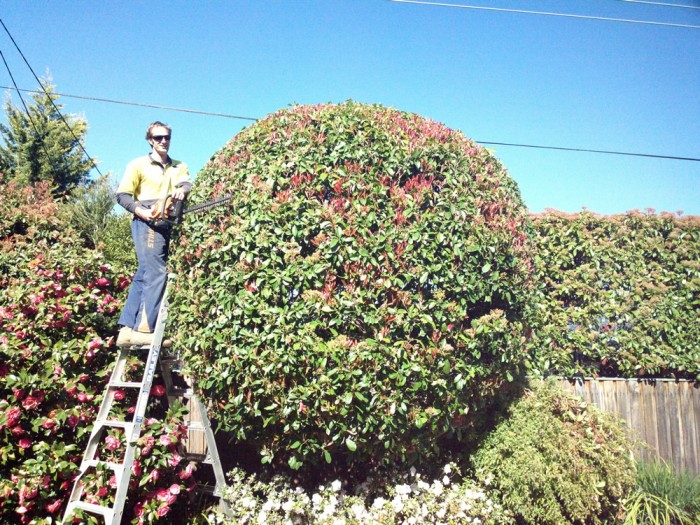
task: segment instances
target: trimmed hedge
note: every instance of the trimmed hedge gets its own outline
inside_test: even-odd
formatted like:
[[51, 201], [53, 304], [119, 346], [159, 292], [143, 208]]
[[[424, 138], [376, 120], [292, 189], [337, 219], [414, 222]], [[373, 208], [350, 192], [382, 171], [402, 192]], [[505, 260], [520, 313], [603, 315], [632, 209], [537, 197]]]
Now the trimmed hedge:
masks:
[[525, 235], [526, 212], [515, 184], [495, 157], [460, 133], [415, 115], [383, 107], [349, 102], [341, 105], [299, 106], [278, 112], [244, 130], [219, 151], [198, 175], [192, 199], [196, 203], [231, 191], [235, 196], [231, 209], [219, 208], [186, 222], [172, 258], [178, 279], [172, 302], [174, 321], [187, 363], [207, 398], [217, 400], [220, 426], [257, 449], [265, 462], [288, 464], [292, 467], [346, 460], [376, 462], [424, 458], [434, 453], [438, 437], [449, 435], [460, 439], [489, 397], [514, 375], [523, 361], [521, 320], [530, 294], [531, 256]]
[[535, 247], [538, 289], [536, 314], [532, 321], [533, 368], [545, 374], [572, 376], [675, 378], [700, 379], [700, 218], [635, 212], [613, 216], [600, 216], [588, 212], [570, 215], [551, 211], [546, 214], [532, 217], [533, 232], [532, 241]]

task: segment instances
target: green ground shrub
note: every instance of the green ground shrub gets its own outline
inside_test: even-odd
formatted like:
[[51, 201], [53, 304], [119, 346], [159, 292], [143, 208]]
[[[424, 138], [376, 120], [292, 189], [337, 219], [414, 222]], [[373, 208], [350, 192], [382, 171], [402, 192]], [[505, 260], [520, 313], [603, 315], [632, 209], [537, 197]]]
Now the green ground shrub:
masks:
[[440, 436], [461, 438], [489, 397], [514, 375], [523, 361], [521, 318], [529, 297], [531, 257], [526, 238], [526, 211], [515, 183], [492, 154], [459, 133], [416, 115], [382, 107], [349, 102], [341, 105], [299, 106], [278, 112], [240, 132], [198, 173], [192, 204], [229, 193], [235, 195], [231, 205], [187, 220], [171, 259], [177, 280], [172, 299], [174, 321], [188, 366], [208, 399], [217, 400], [219, 426], [255, 447], [265, 461], [297, 468], [304, 463], [322, 465], [345, 459], [371, 462], [413, 459], [431, 455]]
[[679, 472], [668, 465], [658, 462], [639, 462], [637, 466], [637, 476], [635, 489], [625, 503], [625, 525], [700, 525], [700, 478], [683, 472]]
[[501, 503], [514, 514], [520, 524], [535, 525], [591, 524], [614, 523], [620, 509], [620, 501], [635, 483], [635, 467], [631, 454], [631, 444], [620, 421], [590, 405], [566, 393], [553, 383], [535, 381], [529, 391], [511, 405], [506, 416], [486, 438], [473, 458], [473, 466], [479, 481], [500, 493]]

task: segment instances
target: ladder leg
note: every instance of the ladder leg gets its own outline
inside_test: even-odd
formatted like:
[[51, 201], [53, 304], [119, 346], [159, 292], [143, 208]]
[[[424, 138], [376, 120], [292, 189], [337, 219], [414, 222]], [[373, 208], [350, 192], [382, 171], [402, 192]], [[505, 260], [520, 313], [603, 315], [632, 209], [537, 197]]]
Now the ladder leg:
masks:
[[[104, 518], [105, 525], [117, 525], [121, 522], [135, 455], [135, 450], [140, 433], [160, 352], [167, 316], [167, 295], [168, 289], [166, 285], [153, 339], [149, 349], [142, 380], [138, 383], [122, 380], [129, 350], [123, 348], [119, 350], [113, 371], [91, 433], [69, 500], [62, 522], [64, 524], [72, 523], [74, 512], [79, 511], [100, 515]], [[86, 502], [82, 498], [86, 477], [89, 471], [98, 467], [111, 470], [114, 474], [117, 483], [113, 506], [101, 505]], [[105, 431], [111, 428], [122, 429], [125, 442], [124, 453], [121, 463], [100, 460], [98, 456]], [[110, 419], [110, 413], [114, 404], [116, 390], [124, 388], [138, 389], [136, 404], [133, 421], [129, 422]]]

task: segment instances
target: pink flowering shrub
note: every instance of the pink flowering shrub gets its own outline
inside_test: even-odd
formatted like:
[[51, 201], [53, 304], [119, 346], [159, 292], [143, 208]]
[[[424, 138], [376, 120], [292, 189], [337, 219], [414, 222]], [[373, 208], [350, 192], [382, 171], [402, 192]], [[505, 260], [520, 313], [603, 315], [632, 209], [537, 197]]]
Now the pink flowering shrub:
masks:
[[[52, 199], [48, 185], [21, 187], [3, 183], [0, 179], [0, 392], [0, 523], [54, 523], [62, 516], [72, 485], [116, 352], [115, 342], [116, 322], [130, 279], [124, 272], [104, 264], [100, 252], [85, 249], [61, 217], [59, 205]], [[183, 435], [181, 406], [167, 414], [159, 397], [149, 410], [154, 418], [144, 431], [145, 446], [139, 451], [131, 500], [143, 508], [137, 520], [152, 522], [172, 504], [173, 498], [157, 500], [156, 491], [175, 484], [185, 491], [193, 468], [181, 460], [176, 448]], [[118, 435], [109, 434], [104, 443], [104, 452], [118, 454], [123, 445]], [[109, 497], [110, 483], [95, 476], [95, 499]], [[151, 500], [159, 501], [154, 510], [149, 507]], [[173, 486], [170, 494], [179, 494]], [[124, 405], [125, 415], [131, 410]]]

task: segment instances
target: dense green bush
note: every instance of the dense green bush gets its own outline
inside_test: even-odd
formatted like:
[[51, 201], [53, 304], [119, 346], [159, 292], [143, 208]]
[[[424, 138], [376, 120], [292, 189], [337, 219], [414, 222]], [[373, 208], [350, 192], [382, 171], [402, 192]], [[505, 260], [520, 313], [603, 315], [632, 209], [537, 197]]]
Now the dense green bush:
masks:
[[99, 249], [103, 254], [105, 262], [121, 267], [130, 268], [135, 268], [137, 264], [131, 233], [131, 224], [133, 216], [128, 213], [124, 213], [116, 204], [116, 195], [107, 176], [104, 176], [85, 187], [77, 188], [70, 197], [67, 204], [63, 208], [63, 212], [67, 220], [89, 247]]
[[517, 517], [518, 523], [550, 525], [608, 523], [614, 521], [619, 509], [619, 502], [634, 483], [635, 467], [631, 454], [631, 444], [620, 421], [566, 393], [553, 383], [535, 382], [527, 393], [512, 404], [506, 417], [484, 441], [472, 460], [478, 479], [499, 492], [501, 503]]
[[178, 278], [173, 295], [174, 324], [188, 364], [208, 399], [217, 400], [220, 426], [256, 447], [265, 462], [286, 463], [295, 468], [305, 462], [318, 464], [340, 459], [383, 461], [429, 456], [441, 435], [461, 436], [489, 397], [514, 373], [523, 360], [521, 316], [528, 300], [531, 259], [525, 235], [526, 212], [515, 184], [491, 153], [457, 132], [418, 116], [391, 109], [348, 102], [338, 105], [292, 107], [260, 121], [235, 136], [200, 172], [191, 198], [194, 203], [230, 192], [234, 195], [233, 205], [187, 221], [172, 258]]
[[533, 218], [533, 241], [537, 260], [538, 308], [532, 322], [535, 369], [551, 374], [569, 376], [578, 374], [608, 377], [668, 377], [700, 379], [700, 217], [679, 218], [668, 214], [655, 215], [636, 212], [615, 216], [599, 216], [588, 212], [572, 215], [552, 212]]

